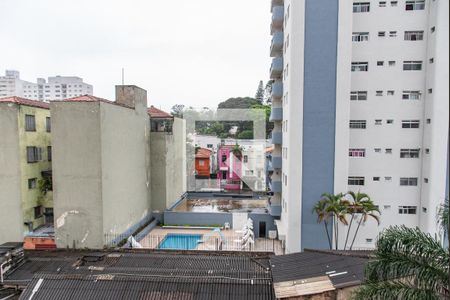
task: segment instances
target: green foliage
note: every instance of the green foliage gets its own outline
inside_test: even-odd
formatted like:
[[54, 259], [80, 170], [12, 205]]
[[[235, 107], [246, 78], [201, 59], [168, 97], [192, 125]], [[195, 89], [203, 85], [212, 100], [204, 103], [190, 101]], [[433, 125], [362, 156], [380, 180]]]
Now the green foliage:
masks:
[[171, 113], [173, 116], [181, 118], [183, 117], [183, 114], [185, 109], [185, 105], [179, 104], [175, 104], [177, 105], [172, 106]]
[[438, 222], [445, 233], [449, 234], [449, 200], [450, 199], [446, 198], [443, 204], [441, 204], [439, 211], [439, 218]]
[[238, 139], [253, 139], [253, 130], [245, 130], [241, 132], [238, 135]]
[[255, 105], [259, 104], [258, 100], [248, 97], [238, 97], [236, 98], [230, 98], [223, 102], [219, 103], [218, 108], [221, 109], [246, 109], [250, 108], [254, 105]]
[[265, 93], [264, 89], [264, 85], [263, 81], [260, 81], [258, 85], [257, 92], [256, 90], [255, 98], [258, 102], [258, 103], [262, 104], [264, 100]]
[[355, 292], [352, 298], [356, 299], [447, 299], [450, 295], [448, 277], [450, 259], [449, 258], [449, 249], [445, 250], [440, 243], [428, 234], [424, 233], [417, 228], [408, 228], [404, 226], [393, 226], [384, 231], [377, 242], [377, 248], [375, 253], [376, 259], [369, 262], [366, 268], [366, 283]]
[[46, 195], [48, 191], [51, 191], [52, 189], [52, 182], [51, 178], [47, 177], [45, 177], [43, 178], [38, 180], [38, 188], [42, 195]]

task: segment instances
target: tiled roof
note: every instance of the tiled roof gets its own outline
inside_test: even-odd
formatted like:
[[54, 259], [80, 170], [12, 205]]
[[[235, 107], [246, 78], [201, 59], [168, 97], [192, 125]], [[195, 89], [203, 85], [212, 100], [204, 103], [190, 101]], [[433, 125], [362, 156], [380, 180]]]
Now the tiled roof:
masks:
[[156, 118], [173, 119], [173, 116], [170, 114], [154, 107], [155, 106], [150, 106], [152, 107], [148, 108], [148, 112], [151, 118]]
[[20, 282], [22, 286], [27, 285], [20, 299], [29, 299], [33, 293], [33, 300], [72, 299], [183, 299], [239, 299], [270, 300], [275, 299], [267, 254], [248, 253], [244, 254], [234, 253], [229, 254], [209, 252], [205, 253], [186, 251], [179, 252], [163, 251], [99, 252], [90, 254], [87, 252], [65, 251], [45, 252], [33, 251], [28, 253], [26, 261], [6, 277], [5, 283], [12, 284]]
[[134, 109], [135, 108], [124, 104], [98, 97], [90, 95], [81, 95], [83, 96], [72, 97], [74, 98], [69, 98], [61, 100], [56, 100], [51, 102], [59, 103], [57, 102], [101, 102], [105, 103], [112, 104], [128, 108]]
[[15, 103], [15, 104], [28, 106], [46, 109], [49, 109], [49, 104], [45, 102], [41, 101], [34, 100], [18, 97], [14, 96], [12, 97], [8, 97], [0, 98], [0, 103]]
[[332, 252], [328, 253], [316, 251], [306, 251], [301, 253], [297, 253], [280, 256], [271, 256], [270, 261], [274, 283], [290, 281], [297, 281], [305, 279], [323, 276], [329, 276], [332, 283], [335, 288], [358, 285], [364, 280], [364, 269], [369, 259], [358, 256], [344, 255], [340, 253], [333, 254]]
[[195, 158], [210, 158], [211, 152], [211, 150], [204, 148], [199, 148], [196, 153]]

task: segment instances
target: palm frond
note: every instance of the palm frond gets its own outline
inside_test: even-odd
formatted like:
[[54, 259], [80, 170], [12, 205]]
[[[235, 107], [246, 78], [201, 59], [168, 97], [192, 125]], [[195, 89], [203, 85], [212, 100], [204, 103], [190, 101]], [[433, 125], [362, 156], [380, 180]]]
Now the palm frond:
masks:
[[440, 300], [439, 296], [432, 290], [420, 289], [414, 286], [398, 281], [391, 282], [372, 282], [368, 283], [356, 290], [352, 296], [353, 299], [357, 300], [361, 299], [392, 300], [421, 300], [425, 299], [430, 300]]

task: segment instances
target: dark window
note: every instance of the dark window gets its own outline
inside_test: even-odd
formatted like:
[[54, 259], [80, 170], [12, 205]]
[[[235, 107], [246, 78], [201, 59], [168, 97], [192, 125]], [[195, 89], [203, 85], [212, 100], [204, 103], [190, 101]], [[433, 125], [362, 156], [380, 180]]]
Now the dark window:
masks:
[[399, 206], [399, 214], [416, 214], [417, 210], [417, 206]]
[[406, 1], [406, 3], [405, 10], [409, 11], [416, 10], [424, 10], [425, 6], [425, 0], [413, 0], [411, 1]]
[[227, 158], [227, 156], [226, 155], [222, 155], [221, 160], [222, 162], [226, 162]]
[[361, 186], [365, 184], [365, 177], [348, 177], [348, 185], [359, 185]]
[[421, 149], [401, 149], [400, 152], [400, 158], [419, 158], [420, 150]]
[[35, 115], [25, 115], [25, 130], [28, 131], [36, 131]]
[[366, 129], [366, 121], [364, 120], [350, 120], [349, 128], [350, 127], [352, 129]]
[[418, 178], [400, 178], [400, 186], [417, 186], [418, 184]]
[[30, 178], [32, 179], [28, 179], [28, 188], [31, 189], [35, 189], [37, 186], [37, 178]]
[[422, 70], [422, 61], [404, 61], [403, 66], [403, 70], [406, 71], [418, 71]]
[[41, 217], [42, 217], [43, 213], [43, 207], [41, 206], [37, 206], [35, 207], [34, 208], [34, 218], [37, 219]]
[[52, 148], [53, 147], [49, 146], [47, 148], [47, 155], [48, 161], [52, 161]]
[[413, 128], [415, 129], [420, 127], [420, 121], [418, 120], [403, 120], [402, 123], [402, 128]]
[[244, 155], [243, 160], [244, 163], [248, 163], [248, 156], [246, 155]]
[[46, 117], [46, 130], [47, 132], [51, 132], [51, 121], [50, 117]]

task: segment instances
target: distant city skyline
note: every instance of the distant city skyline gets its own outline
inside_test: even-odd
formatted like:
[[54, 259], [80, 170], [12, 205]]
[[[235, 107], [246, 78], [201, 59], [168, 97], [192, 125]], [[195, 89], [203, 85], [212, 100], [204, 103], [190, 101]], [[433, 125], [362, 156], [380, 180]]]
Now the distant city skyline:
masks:
[[218, 103], [232, 97], [254, 96], [260, 79], [267, 82], [269, 75], [269, 62], [267, 40], [270, 35], [270, 2], [255, 0], [240, 1], [236, 0], [220, 1], [211, 6], [211, 1], [201, 0], [188, 2], [179, 0], [169, 2], [151, 1], [133, 1], [133, 5], [125, 6], [120, 1], [93, 1], [81, 0], [74, 5], [46, 0], [37, 2], [29, 0], [19, 1], [4, 0], [0, 4], [0, 8], [4, 13], [0, 21], [0, 34], [9, 45], [0, 49], [0, 72], [9, 69], [20, 71], [22, 79], [34, 81], [37, 77], [56, 76], [79, 76], [94, 86], [96, 96], [114, 100], [114, 85], [122, 83], [122, 68], [125, 68], [125, 84], [134, 84], [148, 90], [148, 104], [168, 111], [175, 104], [197, 107], [216, 107]]

